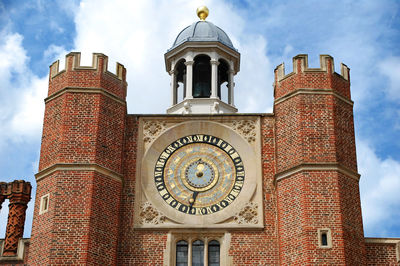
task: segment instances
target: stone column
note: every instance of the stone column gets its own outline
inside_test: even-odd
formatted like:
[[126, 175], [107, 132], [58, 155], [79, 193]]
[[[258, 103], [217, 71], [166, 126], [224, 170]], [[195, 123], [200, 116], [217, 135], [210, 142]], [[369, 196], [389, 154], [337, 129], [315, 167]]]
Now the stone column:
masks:
[[31, 184], [22, 180], [17, 180], [8, 184], [7, 192], [9, 201], [9, 213], [3, 252], [3, 256], [16, 256], [17, 254], [18, 244], [19, 240], [23, 237], [24, 227], [27, 205], [30, 199], [31, 189]]
[[233, 106], [234, 106], [234, 76], [234, 72], [233, 70], [229, 70], [228, 75], [229, 73], [228, 90], [228, 103]]
[[169, 72], [171, 76], [171, 91], [172, 101], [172, 105], [178, 104], [177, 103], [177, 88], [176, 75], [176, 71], [174, 70], [172, 70]]
[[204, 253], [204, 265], [208, 265], [208, 242], [207, 237], [204, 242], [204, 251], [203, 249]]
[[218, 98], [217, 90], [218, 84], [218, 68], [219, 62], [216, 60], [210, 60], [211, 68], [211, 98]]
[[192, 89], [193, 85], [193, 67], [194, 61], [187, 61], [184, 63], [186, 66], [186, 95], [185, 99], [192, 99], [193, 97]]

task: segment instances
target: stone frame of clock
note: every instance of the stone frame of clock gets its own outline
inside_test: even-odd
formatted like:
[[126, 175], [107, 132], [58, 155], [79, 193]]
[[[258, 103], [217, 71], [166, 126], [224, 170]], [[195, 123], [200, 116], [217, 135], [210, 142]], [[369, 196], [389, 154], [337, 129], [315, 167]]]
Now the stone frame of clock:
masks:
[[[161, 117], [162, 120], [150, 117], [141, 117], [139, 123], [140, 127], [138, 137], [143, 140], [138, 143], [138, 155], [136, 188], [135, 201], [135, 213], [134, 218], [135, 228], [263, 228], [262, 192], [259, 126], [260, 122], [258, 118], [251, 121], [255, 135], [251, 142], [231, 126], [238, 119], [225, 117], [218, 121], [205, 121], [195, 117], [189, 121], [180, 121], [175, 118]], [[148, 126], [153, 128], [149, 133]], [[239, 123], [244, 121], [241, 116]]]

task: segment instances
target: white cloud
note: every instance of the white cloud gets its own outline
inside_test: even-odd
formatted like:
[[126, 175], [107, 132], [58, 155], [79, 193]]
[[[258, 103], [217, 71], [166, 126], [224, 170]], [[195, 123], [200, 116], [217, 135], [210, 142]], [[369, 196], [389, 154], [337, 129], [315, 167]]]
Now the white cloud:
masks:
[[379, 65], [379, 69], [381, 73], [382, 74], [387, 77], [388, 77], [388, 87], [386, 88], [385, 89], [388, 96], [391, 100], [399, 100], [400, 98], [400, 57], [389, 57], [382, 61]]
[[[91, 65], [91, 52], [102, 52], [109, 56], [109, 62], [117, 61], [125, 65], [127, 69], [128, 89], [128, 113], [165, 113], [170, 104], [169, 89], [170, 79], [165, 70], [163, 55], [171, 46], [180, 30], [197, 20], [195, 10], [203, 1], [158, 1], [148, 1], [134, 2], [121, 0], [116, 2], [87, 0], [82, 2], [75, 18], [77, 29], [77, 36], [75, 40], [75, 49], [82, 52], [82, 65]], [[269, 61], [266, 55], [266, 40], [261, 36], [251, 36], [244, 32], [245, 21], [229, 6], [225, 3], [220, 1], [207, 1], [206, 3], [210, 10], [209, 20], [226, 31], [239, 51], [244, 53], [242, 57], [241, 70], [237, 78], [236, 95], [236, 105], [240, 107], [239, 112], [256, 112], [262, 110], [271, 110], [272, 97], [271, 80], [272, 74], [268, 75], [270, 68]], [[265, 99], [270, 99], [269, 102], [261, 101], [260, 96]], [[110, 62], [109, 70], [113, 71], [114, 67]], [[240, 76], [247, 76], [241, 80]]]
[[[43, 99], [45, 98], [47, 89], [47, 77], [40, 78], [33, 74], [28, 66], [29, 60], [26, 51], [22, 45], [23, 37], [19, 34], [4, 30], [0, 32], [0, 139], [0, 149], [8, 150], [7, 143], [11, 148], [13, 143], [22, 142], [28, 145], [33, 141], [40, 139], [44, 108]], [[32, 222], [34, 199], [28, 205], [24, 236], [29, 237]], [[2, 206], [0, 217], [0, 225], [7, 225], [8, 209], [8, 200]], [[35, 162], [34, 171], [24, 176], [34, 185], [32, 178], [32, 173], [37, 171], [37, 162]], [[3, 238], [5, 234], [5, 226], [0, 226], [0, 238]], [[20, 160], [22, 169], [25, 159], [29, 157], [24, 155]], [[14, 172], [9, 170], [4, 172]], [[12, 181], [7, 179], [2, 181]], [[33, 190], [32, 198], [35, 194]]]
[[16, 81], [20, 81], [12, 75], [20, 75], [24, 73], [26, 69], [26, 65], [28, 58], [26, 55], [26, 51], [23, 49], [22, 44], [23, 37], [17, 33], [9, 33], [6, 31], [2, 31], [0, 34], [0, 78], [2, 81], [0, 89], [2, 93], [9, 89], [6, 87], [10, 85], [12, 77]]
[[267, 45], [266, 40], [261, 36], [247, 35], [240, 45], [240, 51], [242, 51], [241, 60], [241, 70], [238, 75], [235, 88], [235, 94], [236, 98], [235, 102], [240, 112], [247, 113], [268, 112], [272, 112], [273, 94], [273, 89], [272, 85], [273, 81], [273, 71], [269, 60], [266, 55]]
[[34, 75], [28, 83], [29, 88], [23, 93], [19, 99], [16, 107], [18, 110], [13, 116], [11, 120], [9, 130], [10, 128], [14, 135], [14, 139], [19, 137], [23, 138], [28, 137], [39, 137], [40, 135], [43, 121], [44, 109], [44, 104], [43, 100], [47, 93], [48, 79], [44, 78], [40, 79]]
[[50, 44], [43, 54], [44, 60], [47, 62], [51, 62], [51, 63], [58, 60], [60, 61], [59, 66], [60, 69], [59, 70], [65, 69], [65, 55], [68, 54], [68, 50], [67, 52], [64, 47], [55, 45], [54, 44]]
[[29, 61], [29, 59], [22, 45], [22, 36], [16, 33], [3, 32], [0, 33], [0, 40], [4, 40], [0, 44], [0, 80], [2, 81], [0, 85], [0, 146], [7, 141], [21, 141], [31, 137], [38, 138], [40, 137], [44, 106], [42, 101], [46, 95], [47, 87], [47, 78], [39, 78], [31, 72], [27, 65]]
[[[390, 235], [389, 228], [399, 222], [400, 216], [400, 189], [400, 162], [390, 158], [383, 159], [378, 157], [376, 153], [370, 145], [364, 140], [357, 140], [357, 154], [360, 172], [361, 176], [360, 187], [362, 203], [363, 219], [365, 228], [364, 228], [366, 235], [385, 236]], [[385, 224], [384, 228], [381, 224]]]

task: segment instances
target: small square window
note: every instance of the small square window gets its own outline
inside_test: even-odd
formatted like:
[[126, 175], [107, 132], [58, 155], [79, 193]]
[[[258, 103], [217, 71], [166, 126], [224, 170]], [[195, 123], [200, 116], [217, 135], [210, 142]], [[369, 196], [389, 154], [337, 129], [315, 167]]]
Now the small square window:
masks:
[[327, 228], [322, 228], [324, 229], [318, 229], [318, 244], [320, 248], [332, 248], [332, 241], [331, 234], [331, 230]]
[[42, 214], [48, 211], [49, 205], [49, 194], [45, 194], [47, 195], [42, 196], [40, 202], [40, 207], [39, 214]]

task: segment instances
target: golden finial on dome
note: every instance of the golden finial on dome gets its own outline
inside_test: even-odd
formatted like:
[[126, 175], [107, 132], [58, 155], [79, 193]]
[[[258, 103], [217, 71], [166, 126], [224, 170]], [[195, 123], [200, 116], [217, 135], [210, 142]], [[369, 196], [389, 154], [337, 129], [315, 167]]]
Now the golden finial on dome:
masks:
[[201, 19], [200, 20], [204, 21], [207, 17], [209, 13], [209, 9], [205, 6], [202, 6], [198, 7], [196, 11], [197, 12], [197, 16]]

